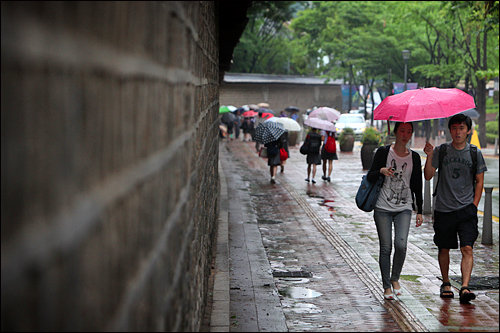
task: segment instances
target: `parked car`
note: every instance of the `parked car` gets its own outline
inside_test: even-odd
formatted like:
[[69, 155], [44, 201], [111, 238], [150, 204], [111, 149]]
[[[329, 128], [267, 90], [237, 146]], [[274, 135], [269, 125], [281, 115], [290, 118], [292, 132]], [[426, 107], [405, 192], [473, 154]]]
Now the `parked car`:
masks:
[[352, 114], [341, 114], [339, 118], [335, 124], [337, 130], [336, 135], [336, 139], [340, 135], [342, 131], [345, 127], [351, 127], [354, 131], [356, 141], [360, 141], [365, 130], [367, 126], [365, 120], [364, 116], [361, 114]]

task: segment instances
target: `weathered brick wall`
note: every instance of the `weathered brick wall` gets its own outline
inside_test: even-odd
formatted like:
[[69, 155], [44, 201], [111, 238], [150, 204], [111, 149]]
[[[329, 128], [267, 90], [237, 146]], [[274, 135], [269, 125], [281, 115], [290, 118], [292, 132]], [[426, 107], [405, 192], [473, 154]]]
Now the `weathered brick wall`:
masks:
[[1, 9], [1, 156], [2, 330], [165, 330], [197, 331], [202, 318], [217, 218], [218, 176], [218, 38], [216, 4], [211, 2], [1, 2]]
[[297, 106], [303, 114], [309, 108], [316, 106], [326, 106], [333, 107], [339, 110], [342, 110], [342, 98], [340, 85], [319, 85], [285, 84], [274, 83], [270, 84], [236, 83], [229, 84], [225, 83], [220, 86], [220, 101], [221, 105], [233, 105], [237, 107], [247, 104], [256, 104], [262, 102], [270, 103], [270, 108], [278, 113], [288, 106]]

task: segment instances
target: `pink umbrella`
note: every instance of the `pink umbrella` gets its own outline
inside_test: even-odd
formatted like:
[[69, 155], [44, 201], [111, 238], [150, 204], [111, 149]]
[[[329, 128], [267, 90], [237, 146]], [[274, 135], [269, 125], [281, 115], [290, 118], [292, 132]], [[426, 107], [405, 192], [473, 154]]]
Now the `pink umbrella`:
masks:
[[258, 115], [258, 112], [257, 112], [250, 110], [251, 111], [247, 111], [242, 114], [243, 117], [254, 117]]
[[304, 121], [304, 124], [313, 128], [321, 129], [332, 132], [336, 132], [336, 128], [334, 124], [331, 122], [318, 118], [310, 118], [310, 117]]
[[341, 113], [337, 110], [332, 108], [325, 107], [321, 107], [309, 113], [309, 118], [317, 118], [329, 121], [335, 121], [339, 118]]
[[472, 96], [456, 88], [446, 89], [434, 88], [422, 88], [415, 90], [408, 90], [399, 94], [386, 97], [376, 108], [374, 112], [374, 120], [389, 120], [394, 121], [407, 122], [431, 119], [445, 118], [475, 107], [474, 100]]
[[270, 113], [262, 113], [262, 117], [267, 119], [273, 117], [274, 117], [274, 115]]

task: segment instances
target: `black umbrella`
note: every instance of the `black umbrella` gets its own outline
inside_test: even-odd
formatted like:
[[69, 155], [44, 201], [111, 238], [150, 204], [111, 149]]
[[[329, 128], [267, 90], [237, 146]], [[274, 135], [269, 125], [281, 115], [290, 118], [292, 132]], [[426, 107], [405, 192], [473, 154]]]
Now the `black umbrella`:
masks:
[[236, 116], [233, 113], [229, 112], [227, 113], [225, 113], [222, 115], [221, 122], [227, 125], [233, 124], [236, 120]]
[[290, 107], [285, 108], [285, 112], [286, 111], [290, 112], [295, 111], [299, 112], [300, 111], [298, 107], [292, 106], [288, 106]]
[[275, 112], [273, 110], [265, 108], [259, 108], [258, 111], [258, 113], [270, 113], [274, 115], [275, 115]]

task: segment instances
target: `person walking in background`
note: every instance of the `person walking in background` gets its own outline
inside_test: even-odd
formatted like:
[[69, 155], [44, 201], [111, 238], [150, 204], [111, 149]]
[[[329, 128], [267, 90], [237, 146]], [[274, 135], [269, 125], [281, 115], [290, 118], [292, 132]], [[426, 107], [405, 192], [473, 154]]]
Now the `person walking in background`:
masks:
[[298, 122], [298, 114], [296, 110], [292, 110], [292, 114], [291, 114], [290, 118]]
[[487, 169], [483, 156], [479, 148], [466, 142], [471, 132], [472, 122], [468, 116], [458, 113], [449, 120], [448, 126], [452, 139], [452, 143], [445, 143], [435, 148], [427, 141], [424, 148], [427, 158], [424, 171], [425, 179], [429, 180], [433, 178], [437, 169], [438, 175], [434, 216], [434, 242], [438, 248], [438, 260], [443, 280], [439, 296], [446, 298], [453, 298], [454, 296], [449, 279], [450, 249], [458, 249], [457, 234], [460, 240], [462, 284], [459, 294], [460, 303], [467, 304], [476, 297], [470, 290], [468, 286], [473, 268], [473, 246], [478, 236], [478, 226], [477, 207], [483, 192], [484, 174]]
[[235, 139], [239, 139], [241, 123], [241, 120], [240, 109], [237, 109], [234, 113], [236, 117], [234, 123]]
[[[371, 182], [375, 182], [381, 176], [385, 177], [374, 211], [374, 219], [376, 224], [380, 247], [379, 264], [381, 271], [385, 299], [394, 300], [394, 295], [402, 295], [401, 287], [399, 283], [399, 279], [406, 256], [407, 242], [411, 219], [412, 211], [416, 205], [417, 214], [416, 219], [416, 228], [422, 224], [422, 182], [421, 159], [417, 152], [407, 149], [406, 145], [411, 138], [414, 126], [410, 123], [403, 123], [397, 122], [394, 128], [396, 139], [395, 144], [381, 147], [376, 151], [372, 165], [367, 175], [367, 179]], [[395, 249], [391, 273], [392, 229], [393, 223], [395, 232], [394, 243]]]
[[[255, 120], [254, 125], [254, 129], [257, 128], [260, 123], [265, 121], [265, 119], [263, 119], [261, 111], [260, 113], [259, 111], [258, 115]], [[256, 141], [255, 146], [257, 152], [261, 151], [260, 150], [261, 143]]]
[[[333, 166], [333, 160], [338, 160], [336, 152], [336, 144], [334, 134], [334, 132], [327, 131], [321, 130], [321, 137], [323, 141], [323, 145], [321, 151], [321, 158], [323, 162], [322, 164], [323, 170], [323, 174], [322, 179], [325, 181], [332, 182], [330, 177], [332, 172]], [[327, 160], [328, 162], [328, 175], [326, 170], [327, 168]]]
[[264, 145], [267, 149], [268, 157], [268, 165], [270, 168], [270, 172], [271, 178], [270, 183], [275, 184], [276, 183], [275, 178], [277, 170], [278, 165], [281, 163], [279, 150], [282, 148], [282, 144], [280, 139], [277, 140], [272, 142], [267, 143]]
[[251, 117], [247, 117], [245, 118], [244, 118], [241, 125], [241, 129], [242, 129], [244, 134], [243, 141], [243, 142], [247, 141], [250, 142], [251, 140], [251, 135], [254, 129], [254, 122]]
[[[304, 180], [308, 182], [316, 183], [315, 177], [316, 171], [316, 166], [321, 165], [321, 161], [320, 150], [322, 140], [321, 136], [316, 128], [312, 128], [308, 135], [307, 135], [305, 140], [309, 140], [309, 150], [307, 154], [307, 158], [306, 160], [308, 165], [307, 172], [307, 178]], [[312, 179], [310, 179], [311, 171], [312, 166]]]
[[288, 116], [283, 109], [280, 113], [279, 117], [287, 117], [288, 119]]
[[[288, 157], [290, 157], [289, 146], [289, 142], [288, 144], [289, 138], [289, 133], [286, 129], [285, 133], [282, 134], [280, 138], [281, 148], [284, 148], [288, 155]], [[280, 160], [281, 172], [282, 173], [284, 173], [284, 167], [286, 163], [286, 160]]]

